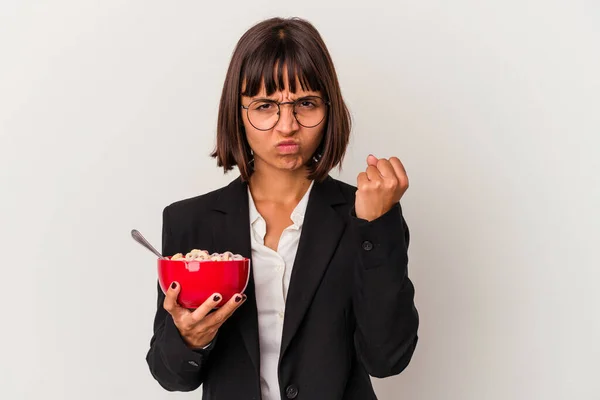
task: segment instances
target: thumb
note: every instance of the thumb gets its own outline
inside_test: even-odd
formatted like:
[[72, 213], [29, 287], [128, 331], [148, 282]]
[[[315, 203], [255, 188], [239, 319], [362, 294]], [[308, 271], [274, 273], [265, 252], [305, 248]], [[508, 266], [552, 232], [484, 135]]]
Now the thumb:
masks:
[[178, 295], [180, 291], [180, 286], [177, 281], [173, 281], [169, 286], [167, 290], [172, 296], [178, 296]]
[[168, 288], [165, 294], [165, 298], [163, 304], [163, 306], [167, 312], [168, 312], [175, 318], [180, 318], [185, 312], [183, 308], [179, 305], [177, 300], [180, 290], [180, 286], [178, 282], [173, 282]]
[[376, 166], [378, 159], [374, 156], [372, 154], [369, 154], [368, 158], [367, 156], [367, 164], [370, 166]]

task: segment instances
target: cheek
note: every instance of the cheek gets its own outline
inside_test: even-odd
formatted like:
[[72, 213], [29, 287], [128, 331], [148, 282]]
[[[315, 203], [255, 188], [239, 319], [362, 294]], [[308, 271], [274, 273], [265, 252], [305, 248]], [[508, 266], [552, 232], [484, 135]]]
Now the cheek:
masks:
[[316, 132], [312, 135], [311, 148], [313, 151], [316, 150], [321, 143], [324, 137], [324, 131], [322, 128], [321, 130]]
[[248, 124], [247, 126], [245, 123], [245, 135], [248, 142], [251, 148], [259, 152], [261, 148], [264, 147], [265, 139], [265, 132], [258, 131]]

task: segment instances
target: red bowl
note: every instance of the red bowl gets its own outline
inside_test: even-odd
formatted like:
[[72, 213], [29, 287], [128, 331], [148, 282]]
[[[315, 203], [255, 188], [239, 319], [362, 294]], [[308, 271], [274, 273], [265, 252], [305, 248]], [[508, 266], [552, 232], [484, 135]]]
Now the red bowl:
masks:
[[193, 261], [162, 259], [157, 260], [159, 284], [163, 292], [166, 292], [173, 281], [177, 281], [180, 285], [180, 291], [178, 297], [178, 303], [183, 307], [193, 309], [199, 306], [215, 293], [221, 294], [222, 298], [220, 305], [224, 304], [236, 294], [244, 292], [248, 284], [250, 271], [250, 259], [246, 258], [242, 260], [218, 261]]

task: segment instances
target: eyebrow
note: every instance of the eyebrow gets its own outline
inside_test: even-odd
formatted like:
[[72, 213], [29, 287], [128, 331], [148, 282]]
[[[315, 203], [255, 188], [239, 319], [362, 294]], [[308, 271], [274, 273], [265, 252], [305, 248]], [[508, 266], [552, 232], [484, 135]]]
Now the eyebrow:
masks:
[[[319, 95], [315, 94], [308, 94], [293, 98], [289, 99], [292, 101], [295, 101], [300, 99], [312, 97], [320, 97]], [[277, 101], [276, 99], [267, 97], [252, 97], [251, 96], [250, 101], [262, 100]]]

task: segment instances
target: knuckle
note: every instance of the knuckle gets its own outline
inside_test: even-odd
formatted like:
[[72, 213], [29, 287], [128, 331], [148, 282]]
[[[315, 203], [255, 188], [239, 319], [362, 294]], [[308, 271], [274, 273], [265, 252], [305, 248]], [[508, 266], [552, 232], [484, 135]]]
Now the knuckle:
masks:
[[176, 314], [171, 314], [173, 321], [178, 327], [183, 328], [185, 325], [185, 319], [184, 319], [180, 316]]
[[187, 317], [187, 323], [190, 328], [198, 324], [202, 321], [202, 318], [197, 317], [193, 315], [190, 315], [188, 319]]
[[392, 178], [387, 180], [385, 186], [389, 189], [395, 189], [398, 185], [399, 184], [398, 179], [394, 178]]
[[204, 324], [198, 324], [200, 325], [196, 325], [194, 329], [195, 333], [203, 335], [207, 333], [210, 329]]
[[214, 322], [217, 324], [222, 324], [226, 319], [226, 318], [225, 314], [221, 313], [218, 313], [214, 315]]
[[207, 324], [201, 324], [194, 327], [194, 334], [198, 336], [204, 336], [208, 334], [210, 330], [206, 325]]
[[185, 324], [183, 323], [182, 322], [180, 318], [173, 317], [173, 321], [176, 327], [182, 332], [183, 332], [187, 330]]
[[214, 325], [213, 326], [206, 328], [202, 331], [201, 335], [206, 337], [206, 336], [210, 337], [214, 337], [220, 326]]
[[180, 322], [182, 327], [183, 331], [187, 332], [191, 332], [193, 330], [194, 324], [188, 319], [186, 319]]

